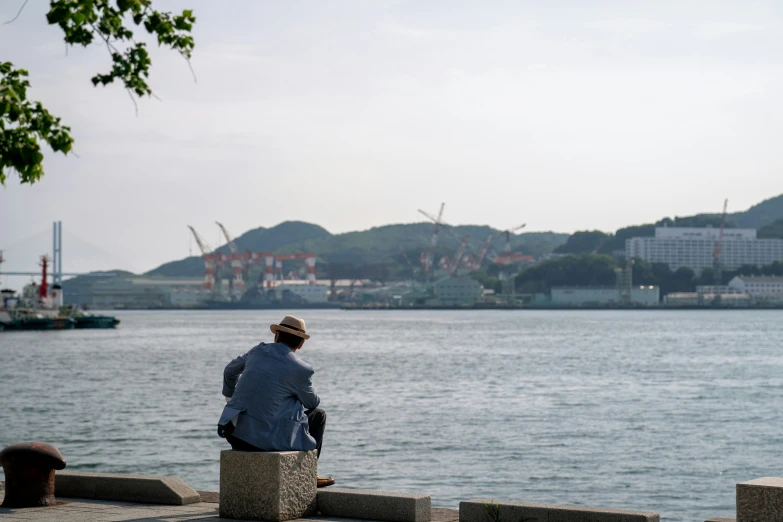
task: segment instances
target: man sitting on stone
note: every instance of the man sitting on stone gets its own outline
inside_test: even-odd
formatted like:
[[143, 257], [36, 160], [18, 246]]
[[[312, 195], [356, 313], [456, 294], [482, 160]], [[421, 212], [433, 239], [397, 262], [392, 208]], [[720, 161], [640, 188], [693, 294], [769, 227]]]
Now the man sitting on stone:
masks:
[[[304, 320], [288, 315], [278, 324], [271, 324], [270, 329], [275, 335], [274, 344], [261, 343], [229, 363], [224, 370], [223, 394], [227, 402], [218, 424], [218, 434], [229, 442], [234, 450], [245, 451], [309, 451], [315, 449], [320, 457], [326, 418], [324, 410], [318, 408], [320, 400], [312, 385], [313, 368], [298, 357], [296, 353], [310, 336], [306, 334]], [[334, 479], [318, 477], [318, 488], [334, 484]]]

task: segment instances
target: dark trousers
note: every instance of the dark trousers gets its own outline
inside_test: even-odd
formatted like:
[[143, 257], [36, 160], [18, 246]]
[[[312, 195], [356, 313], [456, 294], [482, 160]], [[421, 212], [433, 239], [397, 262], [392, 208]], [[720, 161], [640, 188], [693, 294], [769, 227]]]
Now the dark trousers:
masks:
[[[305, 411], [308, 417], [309, 434], [315, 439], [317, 446], [317, 456], [320, 457], [321, 450], [326, 421], [326, 415], [324, 409], [316, 408]], [[233, 450], [242, 451], [266, 451], [228, 434], [225, 439], [231, 444]]]

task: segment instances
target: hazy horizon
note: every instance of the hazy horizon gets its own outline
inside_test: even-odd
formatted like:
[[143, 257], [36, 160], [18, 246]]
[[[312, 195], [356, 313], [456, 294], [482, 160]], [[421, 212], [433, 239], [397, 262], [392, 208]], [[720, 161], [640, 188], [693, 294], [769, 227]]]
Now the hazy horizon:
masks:
[[[65, 230], [64, 269], [75, 272], [108, 267], [144, 272], [166, 261], [188, 256], [187, 224], [216, 242], [216, 219], [237, 236], [252, 228], [293, 220], [312, 222], [336, 233], [421, 220], [416, 208], [434, 211], [445, 200], [445, 220], [453, 224], [484, 224], [501, 229], [527, 222], [529, 231], [615, 230], [620, 227], [699, 213], [719, 213], [726, 197], [735, 213], [783, 192], [779, 173], [783, 164], [775, 139], [783, 126], [783, 68], [778, 51], [783, 43], [783, 6], [777, 2], [703, 1], [633, 4], [617, 0], [533, 2], [394, 1], [284, 4], [241, 1], [219, 4], [202, 0], [155, 0], [159, 10], [193, 9], [197, 17], [193, 63], [197, 84], [182, 57], [152, 47], [152, 86], [163, 101], [141, 99], [138, 116], [122, 87], [92, 88], [89, 77], [111, 67], [104, 47], [65, 49], [60, 29], [46, 24], [47, 1], [29, 2], [17, 21], [0, 27], [2, 58], [30, 71], [30, 99], [39, 100], [73, 130], [78, 157], [46, 154], [44, 180], [22, 187], [13, 171], [0, 195], [0, 249], [21, 243], [62, 219]], [[19, 260], [8, 250], [5, 270], [34, 269], [35, 259]], [[0, 22], [13, 18], [22, 1], [0, 5]], [[51, 249], [51, 239], [42, 238], [27, 249]]]

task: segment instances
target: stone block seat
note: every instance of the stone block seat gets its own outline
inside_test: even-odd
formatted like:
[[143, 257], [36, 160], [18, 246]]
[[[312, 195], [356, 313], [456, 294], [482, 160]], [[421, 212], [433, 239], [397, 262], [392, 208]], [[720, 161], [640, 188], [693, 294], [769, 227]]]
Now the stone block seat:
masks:
[[783, 517], [783, 478], [769, 477], [765, 477], [736, 484], [736, 522], [779, 522]]
[[220, 517], [247, 520], [263, 520], [279, 522], [314, 515], [316, 511], [317, 473], [317, 460], [316, 451], [302, 452], [244, 452], [224, 449], [221, 453], [220, 466]]

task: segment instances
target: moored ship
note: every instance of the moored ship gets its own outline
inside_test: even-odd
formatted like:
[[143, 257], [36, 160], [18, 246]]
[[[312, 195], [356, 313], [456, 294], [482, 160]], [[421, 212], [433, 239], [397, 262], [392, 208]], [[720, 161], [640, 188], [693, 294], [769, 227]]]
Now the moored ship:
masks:
[[17, 296], [15, 291], [8, 289], [0, 290], [0, 331], [11, 330], [58, 330], [78, 328], [114, 328], [121, 322], [113, 316], [108, 316], [89, 314], [76, 307], [63, 305], [63, 298], [62, 287], [57, 284], [49, 286], [47, 280], [47, 272], [48, 260], [45, 255], [41, 259], [42, 274], [40, 286], [33, 281], [23, 288], [21, 295]]

